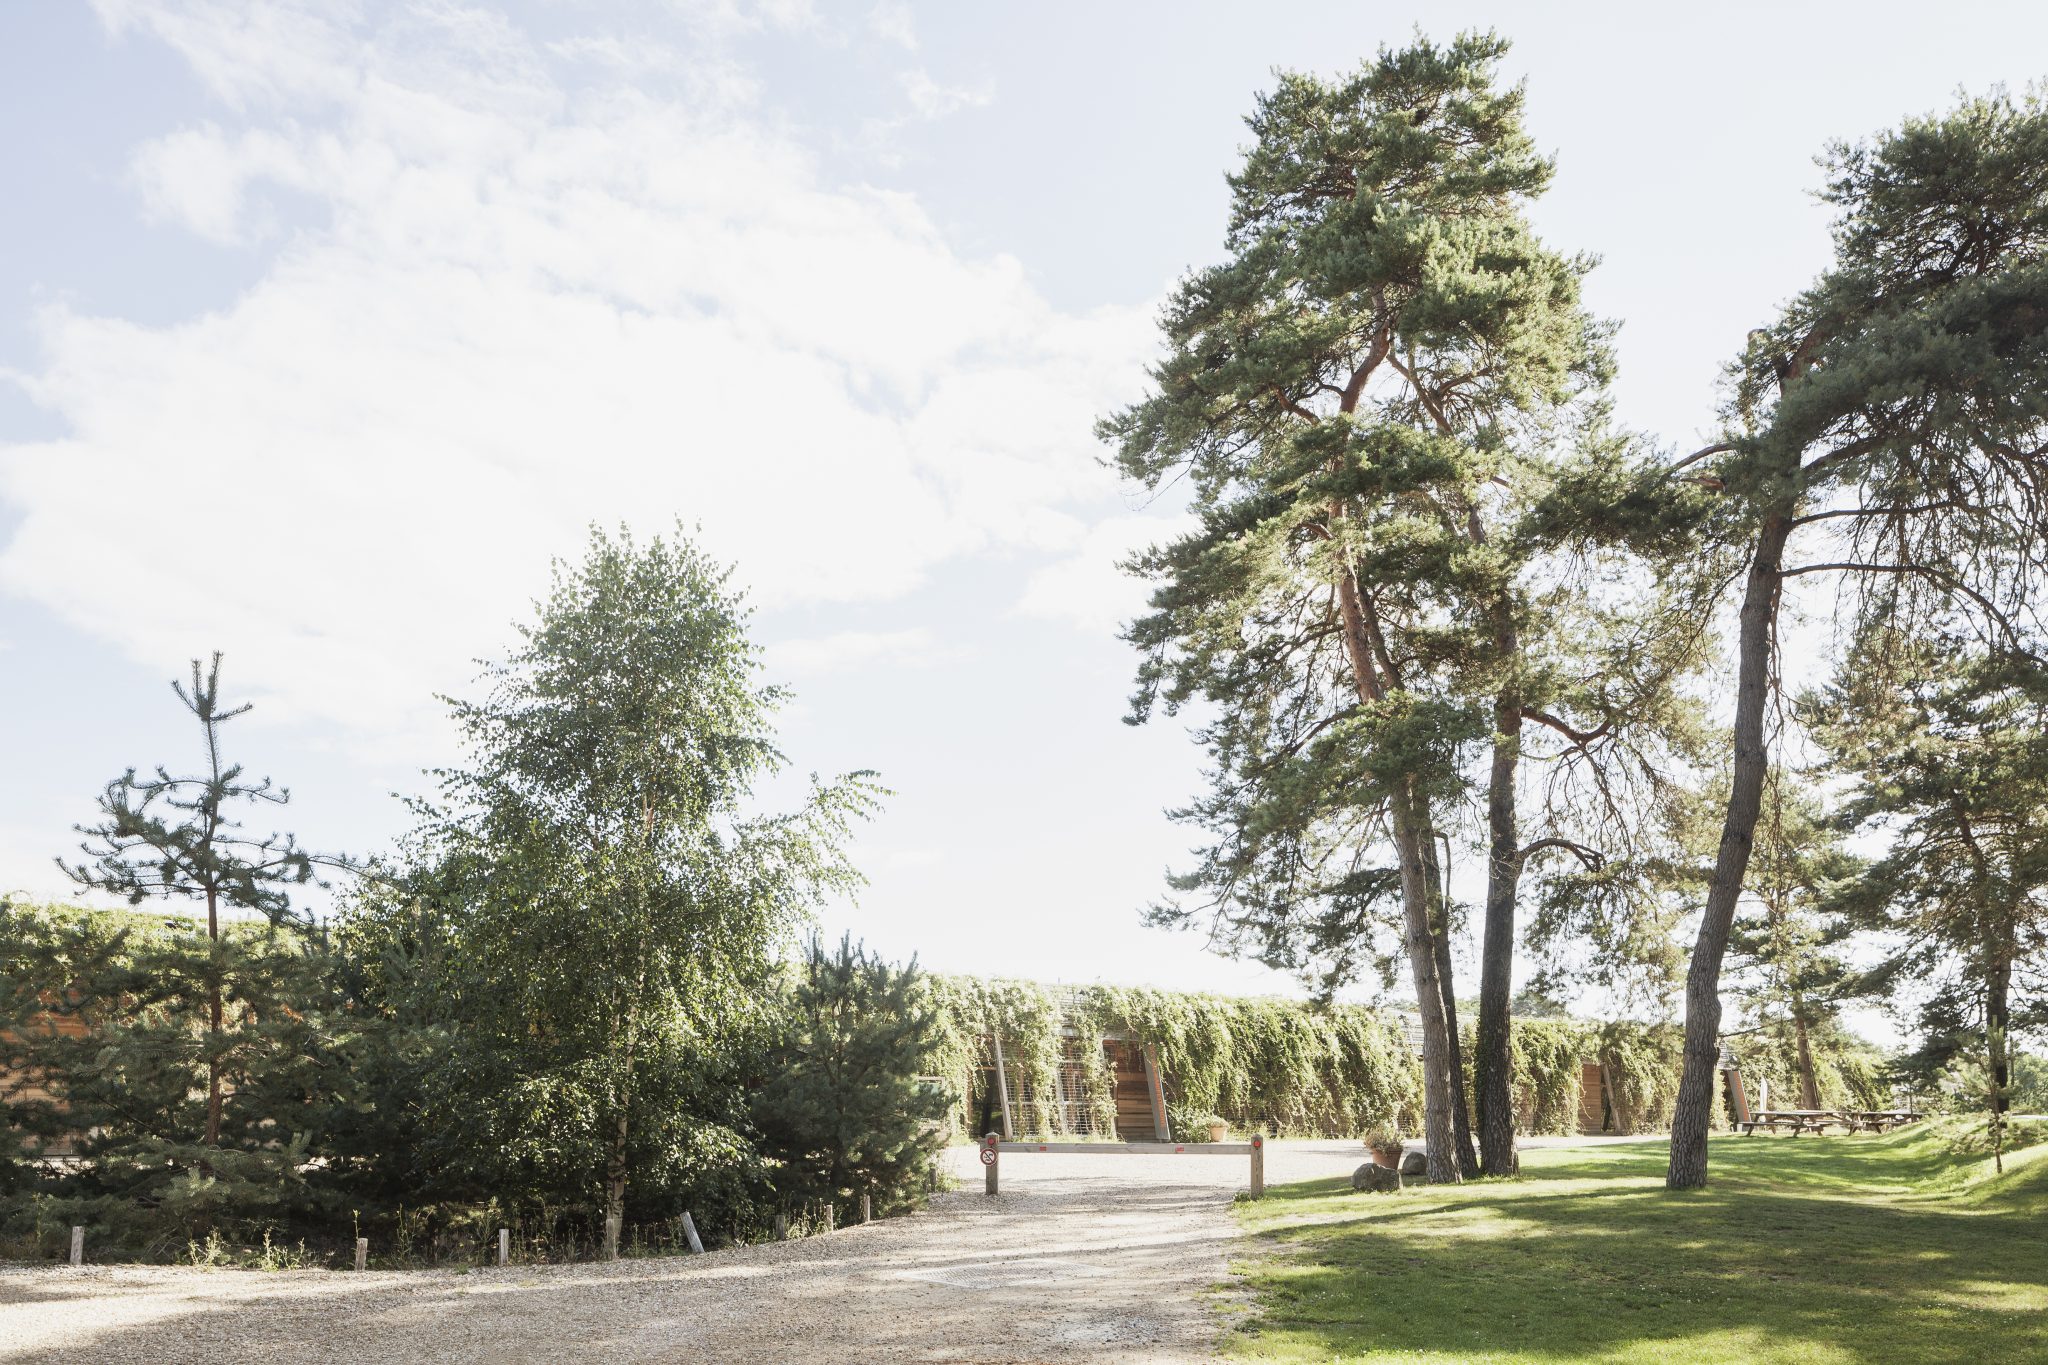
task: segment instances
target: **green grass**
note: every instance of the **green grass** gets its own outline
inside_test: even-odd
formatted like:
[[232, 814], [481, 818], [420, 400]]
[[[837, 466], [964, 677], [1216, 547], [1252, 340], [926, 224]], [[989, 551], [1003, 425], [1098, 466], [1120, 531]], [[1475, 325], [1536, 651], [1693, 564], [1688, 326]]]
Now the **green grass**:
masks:
[[1240, 1359], [1281, 1361], [1670, 1362], [2048, 1361], [2048, 1143], [2008, 1158], [2005, 1176], [1992, 1178], [1989, 1161], [1955, 1149], [1953, 1128], [1926, 1125], [1883, 1136], [1715, 1138], [1709, 1188], [1675, 1195], [1663, 1189], [1664, 1142], [1526, 1151], [1521, 1178], [1379, 1195], [1353, 1194], [1340, 1179], [1276, 1188], [1264, 1201], [1237, 1206], [1254, 1248], [1234, 1266], [1253, 1300], [1226, 1331], [1226, 1353]]

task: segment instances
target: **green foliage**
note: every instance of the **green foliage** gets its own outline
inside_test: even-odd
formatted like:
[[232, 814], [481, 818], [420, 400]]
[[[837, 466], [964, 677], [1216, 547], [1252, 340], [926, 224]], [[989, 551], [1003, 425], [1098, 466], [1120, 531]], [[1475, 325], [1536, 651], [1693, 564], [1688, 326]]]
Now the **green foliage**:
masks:
[[1566, 1020], [1517, 1020], [1511, 1021], [1510, 1044], [1512, 1091], [1517, 1100], [1516, 1125], [1519, 1132], [1534, 1134], [1559, 1134], [1579, 1131], [1582, 1065], [1587, 1053], [1587, 1029], [1582, 1025]]
[[867, 1193], [878, 1211], [916, 1206], [928, 1185], [934, 1153], [944, 1144], [943, 1120], [958, 1096], [919, 1081], [920, 1064], [932, 1045], [937, 1021], [915, 965], [899, 970], [855, 947], [849, 935], [834, 954], [811, 941], [767, 1057], [767, 1078], [752, 1102], [766, 1151], [783, 1163], [775, 1183], [779, 1198], [841, 1203]]
[[222, 728], [251, 708], [221, 703], [219, 653], [172, 688], [199, 727], [206, 765], [191, 775], [123, 773], [100, 794], [100, 823], [83, 828], [85, 859], [65, 868], [82, 886], [129, 901], [179, 900], [205, 912], [203, 920], [176, 915], [139, 934], [136, 920], [39, 913], [5, 906], [0, 965], [12, 1075], [7, 1108], [16, 1161], [33, 1161], [63, 1144], [77, 1160], [32, 1182], [55, 1190], [55, 1209], [100, 1227], [115, 1245], [159, 1250], [228, 1225], [240, 1229], [301, 1213], [312, 1202], [302, 1173], [352, 1038], [303, 936], [291, 931], [293, 889], [312, 881], [312, 858], [287, 834], [244, 834], [242, 810], [283, 805], [289, 797], [268, 780], [250, 780], [223, 753]]
[[1668, 1126], [1677, 1094], [1683, 1036], [1678, 1028], [1670, 1024], [1646, 1025], [1618, 1021], [1603, 1026], [1597, 1034], [1598, 1060], [1605, 1069], [1611, 1102], [1611, 1119], [1617, 1132], [1636, 1133], [1656, 1131]]
[[466, 1107], [434, 1125], [530, 1177], [525, 1187], [563, 1202], [601, 1201], [606, 1216], [623, 1219], [628, 1179], [660, 1209], [678, 1188], [703, 1186], [706, 1172], [734, 1198], [751, 1162], [740, 1108], [724, 1098], [734, 1060], [759, 1043], [773, 958], [820, 895], [856, 879], [838, 852], [850, 822], [870, 810], [877, 790], [864, 773], [817, 785], [803, 810], [774, 817], [751, 812], [751, 787], [781, 765], [768, 723], [783, 694], [756, 681], [758, 651], [747, 634], [747, 610], [726, 577], [681, 535], [646, 543], [594, 531], [584, 560], [556, 566], [553, 589], [508, 659], [488, 667], [485, 699], [451, 704], [471, 753], [467, 767], [442, 773], [442, 805], [428, 808], [398, 894], [367, 908], [366, 935], [389, 960], [402, 960], [411, 937], [450, 947], [414, 958], [440, 975], [403, 986], [461, 1007], [438, 1017], [451, 1037], [428, 1076], [437, 1101]]
[[[270, 1229], [305, 1225], [330, 1209], [306, 1168], [347, 1104], [359, 1038], [332, 991], [318, 945], [296, 930], [262, 921], [230, 923], [216, 939], [188, 917], [0, 903], [0, 1102], [13, 1174], [8, 1230], [38, 1241], [43, 1225], [90, 1224], [100, 1246], [159, 1257], [210, 1233], [249, 1242]], [[209, 1142], [208, 1076], [218, 1076], [222, 1092], [215, 1139]], [[210, 1029], [204, 1006], [216, 988], [224, 1003], [222, 1028]]]

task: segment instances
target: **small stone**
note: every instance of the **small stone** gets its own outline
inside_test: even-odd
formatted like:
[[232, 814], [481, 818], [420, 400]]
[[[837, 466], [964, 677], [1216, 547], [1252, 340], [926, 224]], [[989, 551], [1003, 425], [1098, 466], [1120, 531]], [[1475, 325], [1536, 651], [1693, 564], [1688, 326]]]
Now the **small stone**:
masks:
[[1354, 1190], [1378, 1193], [1399, 1191], [1402, 1187], [1402, 1177], [1398, 1170], [1380, 1165], [1374, 1162], [1369, 1162], [1358, 1167], [1353, 1173], [1352, 1182]]

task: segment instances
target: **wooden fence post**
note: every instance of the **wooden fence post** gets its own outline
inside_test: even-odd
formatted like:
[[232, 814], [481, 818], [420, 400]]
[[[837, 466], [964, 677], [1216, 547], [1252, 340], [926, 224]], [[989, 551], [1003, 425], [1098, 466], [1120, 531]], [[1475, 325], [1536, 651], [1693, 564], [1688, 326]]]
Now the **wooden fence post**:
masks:
[[862, 1224], [872, 1221], [871, 1202], [871, 1197], [869, 1193], [864, 1192], [861, 1197], [860, 1215]]
[[686, 1210], [682, 1216], [682, 1225], [690, 1250], [697, 1254], [703, 1254], [704, 1248], [690, 1213]]
[[1000, 1036], [992, 1030], [991, 1036], [995, 1066], [995, 1075], [1000, 1103], [1003, 1136], [1006, 1140], [1015, 1138], [1015, 1131]]
[[84, 1233], [85, 1229], [82, 1225], [72, 1225], [69, 1252], [69, 1264], [74, 1267], [82, 1266]]
[[621, 1228], [621, 1215], [607, 1215], [604, 1222], [603, 1245], [603, 1259], [610, 1260], [617, 1260]]
[[824, 1231], [829, 1232], [834, 1231], [836, 1227], [836, 1205], [832, 1203], [826, 1203], [823, 1207], [823, 1217]]
[[1255, 1132], [1251, 1139], [1250, 1167], [1251, 1165], [1250, 1188], [1251, 1197], [1255, 1199], [1263, 1197], [1265, 1184], [1264, 1167], [1264, 1136]]
[[786, 1240], [788, 1232], [788, 1220], [786, 1214], [778, 1213], [774, 1216], [773, 1227], [773, 1234], [776, 1241]]
[[368, 1238], [357, 1237], [355, 1248], [355, 1270], [360, 1271], [366, 1270]]
[[509, 1227], [500, 1227], [498, 1237], [497, 1264], [502, 1267], [509, 1265]]
[[1000, 1139], [996, 1133], [992, 1132], [985, 1136], [980, 1157], [985, 1167], [985, 1192], [989, 1197], [998, 1195], [999, 1181], [998, 1168]]

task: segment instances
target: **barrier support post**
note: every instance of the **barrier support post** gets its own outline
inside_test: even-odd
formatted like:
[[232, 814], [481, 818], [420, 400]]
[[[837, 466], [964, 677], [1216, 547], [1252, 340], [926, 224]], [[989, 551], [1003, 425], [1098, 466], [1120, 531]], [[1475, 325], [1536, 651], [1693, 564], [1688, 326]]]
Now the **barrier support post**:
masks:
[[984, 1137], [981, 1159], [985, 1167], [985, 1194], [992, 1197], [998, 1195], [999, 1181], [998, 1168], [1000, 1139], [998, 1134], [991, 1132]]
[[1250, 1168], [1250, 1194], [1253, 1199], [1263, 1198], [1265, 1184], [1264, 1169], [1264, 1135], [1255, 1133], [1251, 1139]]

